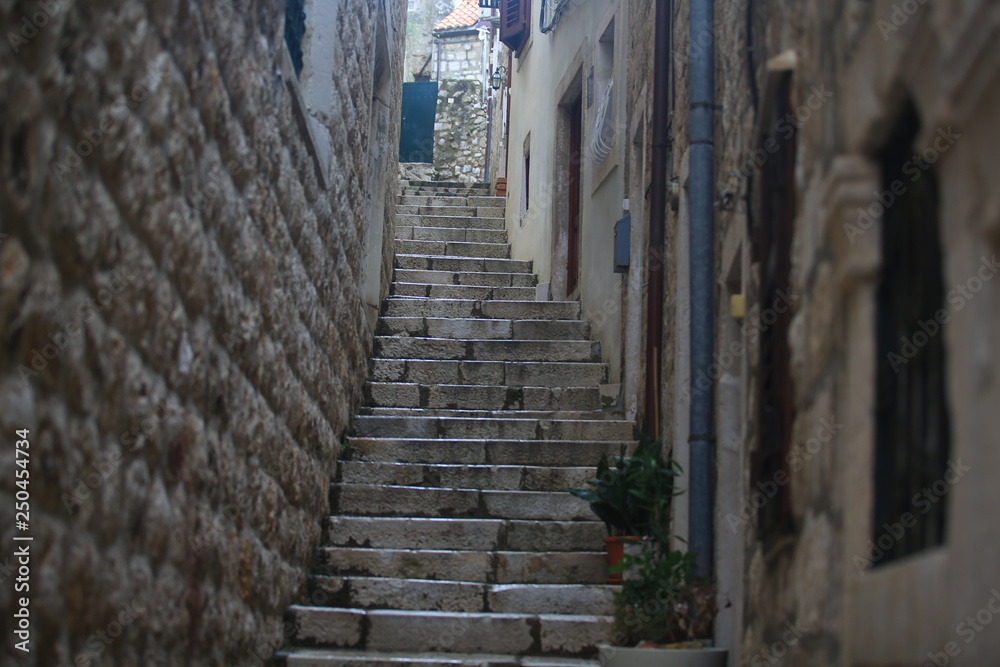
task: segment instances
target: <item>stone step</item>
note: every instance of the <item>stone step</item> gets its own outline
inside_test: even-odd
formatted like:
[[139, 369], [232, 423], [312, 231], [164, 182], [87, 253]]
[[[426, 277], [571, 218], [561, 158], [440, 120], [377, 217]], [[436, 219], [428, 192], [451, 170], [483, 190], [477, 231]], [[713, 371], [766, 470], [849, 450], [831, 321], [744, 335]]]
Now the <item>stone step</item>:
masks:
[[[577, 320], [532, 320], [468, 318], [410, 317], [390, 317], [380, 319], [378, 331], [381, 335], [468, 339], [560, 340], [590, 341], [589, 323]], [[457, 289], [510, 290], [517, 288], [459, 288]]]
[[506, 243], [479, 243], [440, 241], [408, 240], [397, 240], [395, 244], [396, 252], [401, 254], [433, 256], [508, 259], [510, 255], [510, 245]]
[[394, 280], [399, 282], [462, 286], [517, 287], [535, 287], [537, 279], [533, 274], [517, 273], [493, 273], [394, 269]]
[[[558, 410], [506, 409], [434, 408], [412, 407], [380, 407], [366, 406], [359, 409], [358, 415], [408, 416], [417, 417], [447, 417], [469, 419], [538, 419], [546, 421], [565, 420], [614, 421], [622, 419], [620, 414], [599, 409], [573, 410]], [[478, 387], [469, 386], [469, 391], [477, 391]]]
[[278, 661], [288, 667], [555, 667], [598, 667], [599, 663], [593, 660], [551, 657], [525, 657], [497, 655], [448, 653], [418, 654], [408, 651], [400, 653], [378, 652], [362, 652], [346, 649], [327, 649], [303, 648], [289, 650], [275, 655]]
[[549, 440], [630, 440], [634, 435], [634, 424], [626, 421], [602, 419], [581, 419], [577, 420], [540, 418], [518, 419], [509, 417], [481, 418], [405, 415], [357, 415], [352, 423], [353, 433], [360, 437], [402, 439], [440, 438], [447, 439]]
[[607, 376], [607, 366], [599, 362], [550, 362], [543, 364], [528, 362], [449, 361], [413, 359], [375, 359], [370, 361], [372, 380], [383, 382], [411, 382], [427, 384], [500, 385], [516, 387], [530, 386], [534, 387], [591, 386], [605, 383]]
[[498, 411], [504, 410], [513, 411], [529, 410], [542, 411], [596, 411], [602, 407], [599, 387], [526, 387], [451, 385], [370, 382], [366, 386], [366, 409], [389, 408], [451, 409]]
[[346, 484], [389, 485], [434, 488], [472, 488], [486, 490], [560, 491], [570, 487], [582, 487], [596, 475], [594, 466], [578, 467], [519, 466], [515, 465], [422, 464], [344, 460], [339, 463], [338, 474], [340, 482]]
[[396, 240], [414, 240], [448, 242], [495, 243], [507, 243], [507, 232], [502, 230], [489, 230], [460, 228], [438, 227], [404, 226], [396, 226]]
[[474, 582], [355, 576], [321, 576], [310, 579], [311, 589], [322, 593], [312, 598], [325, 600], [320, 606], [365, 609], [392, 609], [463, 612], [467, 613], [562, 614], [579, 614], [610, 615], [614, 613], [614, 593], [619, 587], [604, 585], [564, 584], [489, 584]]
[[607, 532], [603, 523], [596, 521], [570, 521], [499, 519], [383, 517], [335, 516], [327, 517], [324, 545], [329, 546], [364, 546], [377, 549], [411, 549], [497, 551], [591, 551], [599, 549]]
[[463, 188], [444, 188], [438, 189], [422, 187], [405, 187], [400, 190], [399, 195], [404, 196], [452, 197], [481, 197], [490, 196], [490, 192], [486, 191]]
[[404, 511], [407, 518], [467, 518], [570, 521], [598, 521], [587, 503], [565, 491], [553, 492], [486, 490], [471, 488], [437, 488], [381, 485], [377, 486], [338, 483], [331, 486], [331, 511], [344, 516], [393, 517]]
[[472, 195], [464, 196], [407, 195], [400, 195], [397, 200], [397, 206], [455, 206], [481, 208], [492, 208], [505, 210], [506, 204], [506, 198], [493, 196], [476, 196]]
[[517, 301], [457, 299], [399, 298], [390, 297], [384, 303], [382, 317], [475, 318], [517, 320], [565, 320], [580, 321], [580, 303], [573, 301]]
[[532, 274], [532, 261], [486, 258], [442, 257], [419, 255], [396, 254], [394, 269], [407, 269], [458, 272], [516, 273]]
[[488, 300], [510, 300], [533, 301], [536, 294], [535, 287], [500, 287], [453, 285], [446, 285], [422, 283], [393, 282], [389, 293], [394, 296], [421, 297], [439, 299]]
[[489, 188], [484, 188], [472, 185], [455, 183], [441, 186], [433, 186], [426, 184], [401, 184], [400, 193], [404, 195], [413, 194], [424, 194], [438, 196], [491, 196], [492, 192]]
[[[629, 452], [635, 447], [630, 428], [629, 435], [618, 439], [608, 438], [602, 440], [582, 438], [543, 441], [536, 439], [452, 439], [433, 436], [422, 438], [353, 436], [348, 439], [348, 447], [344, 458], [355, 461], [391, 462], [422, 464], [544, 466], [568, 467], [577, 465], [581, 462], [596, 462], [603, 453], [612, 456], [619, 453], [623, 444]], [[584, 422], [584, 428], [595, 422]]]
[[463, 188], [489, 191], [491, 187], [490, 183], [482, 182], [444, 181], [410, 179], [401, 182], [404, 186], [438, 188]]
[[486, 339], [460, 340], [444, 338], [388, 337], [380, 336], [375, 339], [375, 356], [380, 358], [405, 359], [508, 361], [565, 362], [600, 361], [600, 343], [592, 341], [576, 341], [494, 340]]
[[396, 210], [397, 214], [433, 216], [466, 217], [504, 218], [505, 208], [490, 206], [452, 205], [410, 205], [398, 204]]
[[475, 653], [479, 652], [518, 655], [533, 655], [582, 656], [595, 654], [598, 643], [607, 643], [613, 636], [612, 618], [608, 616], [439, 612], [399, 610], [376, 610], [294, 606], [288, 611], [294, 623], [294, 639], [319, 646], [362, 649], [385, 652], [402, 651], [413, 653], [437, 651]]
[[334, 576], [347, 575], [407, 578], [505, 584], [514, 583], [561, 584], [604, 584], [609, 576], [605, 551], [550, 552], [446, 550], [378, 549], [359, 547], [323, 547], [318, 552], [318, 568], [320, 573]]
[[506, 231], [505, 220], [501, 217], [492, 218], [488, 217], [445, 216], [417, 215], [401, 213], [396, 216], [396, 226], [444, 228], [453, 228]]

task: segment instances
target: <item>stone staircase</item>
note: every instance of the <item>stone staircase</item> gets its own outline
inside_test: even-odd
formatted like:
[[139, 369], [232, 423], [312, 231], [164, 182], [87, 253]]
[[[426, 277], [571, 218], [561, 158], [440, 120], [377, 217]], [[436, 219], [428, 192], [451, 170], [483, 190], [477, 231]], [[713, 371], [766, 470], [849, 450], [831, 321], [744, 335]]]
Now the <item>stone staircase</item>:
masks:
[[484, 187], [413, 181], [403, 184], [399, 200], [394, 281], [379, 324], [366, 406], [354, 421], [348, 450], [330, 494], [333, 514], [326, 523], [325, 540], [310, 585], [326, 605], [292, 607], [296, 637], [277, 659], [290, 667], [478, 666], [483, 667], [592, 665], [597, 643], [610, 640], [614, 588], [608, 585], [602, 540], [606, 531], [584, 503], [563, 490], [590, 480], [601, 452], [615, 453], [634, 439], [634, 424], [601, 411], [600, 385], [607, 373], [576, 302], [536, 302], [531, 262], [511, 260], [504, 222], [504, 199], [490, 196]]

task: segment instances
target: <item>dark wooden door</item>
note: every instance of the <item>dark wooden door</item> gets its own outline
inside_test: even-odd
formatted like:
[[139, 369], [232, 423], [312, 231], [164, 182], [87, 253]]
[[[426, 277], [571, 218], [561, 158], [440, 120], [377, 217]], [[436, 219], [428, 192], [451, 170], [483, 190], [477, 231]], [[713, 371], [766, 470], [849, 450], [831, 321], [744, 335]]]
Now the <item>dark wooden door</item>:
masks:
[[570, 111], [570, 121], [568, 161], [568, 244], [567, 267], [567, 296], [577, 288], [580, 268], [580, 194], [582, 151], [582, 97], [572, 104]]
[[438, 90], [438, 82], [411, 82], [403, 84], [401, 133], [400, 142], [400, 162], [433, 163], [434, 131]]

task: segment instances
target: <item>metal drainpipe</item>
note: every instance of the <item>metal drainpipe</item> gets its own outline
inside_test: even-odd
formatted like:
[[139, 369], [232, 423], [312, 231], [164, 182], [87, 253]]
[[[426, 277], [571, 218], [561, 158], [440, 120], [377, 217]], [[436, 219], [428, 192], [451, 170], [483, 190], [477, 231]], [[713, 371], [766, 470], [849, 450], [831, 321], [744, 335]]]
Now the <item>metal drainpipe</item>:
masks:
[[655, 12], [653, 115], [651, 163], [651, 184], [648, 228], [649, 246], [647, 264], [648, 270], [644, 429], [646, 434], [654, 438], [660, 437], [660, 408], [663, 323], [664, 277], [664, 231], [668, 191], [667, 174], [667, 156], [669, 148], [669, 95], [671, 20], [671, 0], [657, 0]]
[[713, 27], [714, 13], [713, 0], [690, 0], [690, 116], [689, 120], [690, 210], [689, 232], [691, 376], [690, 432], [689, 485], [689, 548], [695, 554], [698, 574], [707, 577], [712, 576], [714, 559], [714, 446], [713, 402], [714, 384], [710, 375], [714, 342], [714, 92], [715, 47]]

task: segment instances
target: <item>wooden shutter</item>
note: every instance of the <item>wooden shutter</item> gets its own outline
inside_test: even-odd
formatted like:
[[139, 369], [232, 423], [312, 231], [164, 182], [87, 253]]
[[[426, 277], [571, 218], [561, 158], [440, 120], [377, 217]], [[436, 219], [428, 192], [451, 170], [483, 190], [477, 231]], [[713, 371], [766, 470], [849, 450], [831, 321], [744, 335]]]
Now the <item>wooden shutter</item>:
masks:
[[794, 413], [794, 388], [792, 383], [789, 333], [793, 312], [789, 304], [780, 315], [777, 308], [790, 288], [794, 222], [796, 217], [795, 166], [797, 135], [795, 125], [786, 123], [784, 127], [778, 122], [793, 113], [791, 98], [791, 72], [776, 74], [768, 91], [774, 93], [766, 102], [763, 127], [768, 131], [760, 137], [761, 148], [772, 141], [778, 147], [760, 169], [759, 218], [754, 234], [754, 261], [760, 265], [760, 312], [772, 310], [778, 318], [761, 332], [759, 340], [759, 359], [756, 371], [757, 393], [757, 447], [753, 457], [753, 491], [763, 490], [768, 496], [768, 502], [759, 508], [757, 515], [757, 535], [767, 541], [792, 529], [791, 490], [788, 480]]
[[530, 27], [530, 0], [500, 0], [500, 41], [516, 52], [527, 40]]

